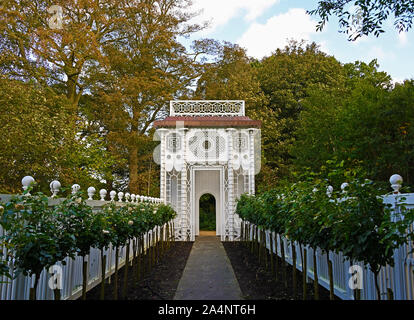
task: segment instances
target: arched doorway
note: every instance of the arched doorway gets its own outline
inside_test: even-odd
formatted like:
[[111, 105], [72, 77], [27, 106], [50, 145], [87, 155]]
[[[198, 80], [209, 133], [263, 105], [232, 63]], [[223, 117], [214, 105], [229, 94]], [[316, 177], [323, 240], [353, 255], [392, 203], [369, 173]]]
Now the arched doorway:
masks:
[[[215, 235], [220, 236], [222, 235], [223, 221], [223, 215], [224, 211], [222, 198], [223, 190], [223, 169], [218, 167], [208, 167], [194, 166], [191, 171], [192, 179], [194, 182], [194, 187], [191, 196], [191, 217], [194, 229], [195, 236], [200, 235], [200, 200], [202, 196], [208, 194], [212, 196], [215, 201], [215, 215], [214, 213], [216, 227], [215, 231]], [[214, 230], [212, 232], [214, 235]]]
[[199, 229], [201, 233], [212, 235], [216, 235], [216, 200], [213, 195], [209, 193], [205, 193], [200, 197], [199, 202]]

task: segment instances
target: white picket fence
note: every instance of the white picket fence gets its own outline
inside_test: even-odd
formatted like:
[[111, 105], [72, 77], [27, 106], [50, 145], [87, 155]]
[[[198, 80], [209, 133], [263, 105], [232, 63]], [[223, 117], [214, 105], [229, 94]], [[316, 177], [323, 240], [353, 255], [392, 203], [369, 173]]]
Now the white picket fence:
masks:
[[[413, 243], [409, 243], [394, 251], [394, 267], [388, 266], [382, 268], [378, 277], [382, 300], [387, 299], [387, 288], [392, 289], [395, 300], [414, 300], [414, 262]], [[344, 300], [354, 300], [354, 292], [348, 284], [352, 276], [350, 269], [350, 260], [344, 260], [343, 254], [330, 252], [329, 257], [332, 263], [333, 269], [334, 292], [336, 296]], [[366, 300], [376, 300], [377, 296], [375, 286], [374, 274], [369, 270], [369, 267], [360, 262], [356, 262], [351, 265], [358, 265], [363, 269], [362, 281], [363, 287], [361, 291], [361, 299]], [[401, 212], [401, 205], [403, 205], [408, 209], [414, 208], [414, 193], [401, 194], [400, 193], [383, 196], [384, 202], [392, 205], [392, 209], [397, 213]], [[328, 267], [326, 253], [322, 253], [322, 249], [316, 248], [316, 258], [318, 280], [319, 284], [329, 290], [330, 286], [329, 282]], [[302, 249], [307, 248], [307, 278], [314, 279], [313, 249], [307, 246], [302, 246]], [[282, 237], [285, 253], [286, 260], [289, 264], [293, 265], [291, 241]], [[296, 266], [298, 270], [302, 271], [302, 257], [299, 244], [294, 242], [297, 257]], [[270, 251], [270, 231], [266, 231], [266, 246]], [[278, 248], [278, 255], [281, 256], [280, 252], [281, 244], [277, 240]], [[275, 233], [273, 233], [273, 248], [275, 248]]]
[[[80, 297], [82, 292], [82, 257], [77, 256], [75, 259], [65, 258], [66, 265], [62, 265], [60, 262], [56, 264], [62, 267], [62, 279], [61, 300], [74, 300]], [[0, 300], [29, 300], [29, 292], [34, 283], [34, 277], [23, 276], [21, 273], [16, 279], [11, 280], [5, 277], [0, 278], [0, 293]], [[87, 290], [91, 289], [101, 282], [101, 265], [100, 250], [92, 248], [88, 260], [88, 283]], [[49, 280], [53, 274], [44, 269], [40, 277], [36, 295], [36, 300], [53, 300], [55, 295], [49, 285]], [[105, 253], [107, 255], [106, 272], [106, 278], [115, 273], [115, 252], [111, 246]], [[125, 258], [126, 246], [120, 249], [119, 269], [125, 265]]]
[[[80, 297], [82, 293], [82, 257], [78, 256], [73, 259], [69, 258], [65, 258], [66, 266], [60, 262], [56, 264], [62, 268], [62, 279], [61, 300], [74, 300]], [[0, 278], [0, 300], [28, 300], [30, 289], [34, 283], [34, 277], [24, 276], [21, 274], [12, 280], [4, 276]], [[102, 275], [100, 250], [92, 247], [90, 253], [87, 257], [88, 265], [88, 279], [87, 290], [91, 289], [101, 282], [101, 275]], [[49, 284], [52, 274], [44, 269], [41, 273], [36, 294], [36, 300], [54, 300], [54, 294]], [[124, 199], [124, 193], [111, 191], [111, 201], [115, 201], [118, 206], [127, 203], [149, 202], [156, 203], [161, 203], [162, 199], [143, 196], [128, 196]], [[111, 276], [115, 271], [115, 249], [111, 246], [105, 251], [106, 259], [106, 277]], [[93, 211], [98, 211], [106, 204], [111, 202], [103, 200], [108, 192], [102, 189], [100, 193], [101, 200], [87, 200], [86, 203], [93, 208]], [[119, 249], [119, 269], [126, 264], [126, 246]], [[51, 183], [51, 192], [55, 197], [61, 185], [55, 181]], [[49, 206], [53, 206], [64, 200], [50, 197], [49, 200]], [[0, 202], [7, 202], [13, 195], [0, 194]], [[33, 180], [25, 178], [22, 181], [24, 190]], [[95, 192], [95, 188], [88, 188], [89, 199], [93, 198]], [[144, 244], [146, 245], [147, 236], [155, 231], [155, 229], [144, 235]], [[74, 193], [79, 190], [79, 185], [74, 185], [72, 189]], [[3, 247], [3, 255], [5, 259], [7, 254], [7, 250]], [[0, 236], [4, 235], [4, 231], [0, 225]], [[132, 240], [130, 246], [130, 252], [132, 252]], [[132, 263], [132, 254], [130, 254], [130, 263]], [[160, 227], [156, 227], [160, 235]], [[117, 194], [118, 200], [114, 200]], [[14, 267], [11, 262], [10, 267]]]

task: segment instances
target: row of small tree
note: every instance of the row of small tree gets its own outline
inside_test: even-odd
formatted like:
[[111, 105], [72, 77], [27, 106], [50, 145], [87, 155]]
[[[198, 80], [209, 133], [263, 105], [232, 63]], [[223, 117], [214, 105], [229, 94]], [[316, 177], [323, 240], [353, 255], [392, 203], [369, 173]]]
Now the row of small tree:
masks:
[[[277, 254], [279, 240], [280, 246], [284, 281], [287, 288], [285, 256], [282, 236], [292, 243], [293, 266], [296, 266], [295, 242], [299, 244], [303, 267], [306, 271], [306, 247], [313, 248], [313, 254], [315, 299], [319, 299], [316, 257], [316, 248], [320, 248], [326, 254], [329, 273], [331, 299], [334, 299], [332, 264], [329, 258], [329, 252], [342, 252], [343, 256], [352, 262], [362, 262], [368, 266], [375, 276], [375, 285], [378, 299], [382, 299], [378, 283], [378, 274], [383, 266], [394, 264], [393, 254], [395, 249], [406, 243], [413, 240], [414, 234], [410, 227], [414, 221], [414, 211], [403, 208], [404, 215], [396, 218], [389, 205], [385, 204], [381, 195], [385, 195], [385, 190], [378, 184], [367, 179], [354, 177], [343, 190], [333, 191], [329, 185], [329, 179], [322, 179], [320, 175], [309, 174], [301, 177], [301, 181], [285, 187], [268, 191], [258, 196], [242, 195], [238, 202], [236, 211], [243, 221], [242, 226], [242, 238], [250, 247], [253, 252], [258, 252], [259, 259], [268, 263], [267, 259], [270, 253], [270, 263], [273, 271], [274, 267], [273, 243]], [[269, 230], [275, 233], [280, 239], [274, 239], [270, 232], [269, 252], [267, 251], [265, 230]], [[296, 268], [293, 267], [293, 282], [294, 294], [296, 297]], [[303, 294], [306, 300], [306, 273], [303, 272], [304, 283]], [[360, 291], [355, 289], [356, 299], [360, 298]], [[392, 299], [392, 290], [388, 288], [388, 296]], [[330, 175], [335, 176], [337, 172]]]
[[[48, 197], [41, 192], [28, 196], [29, 189], [21, 195], [12, 197], [7, 203], [0, 204], [0, 225], [3, 229], [4, 235], [0, 238], [0, 242], [8, 253], [0, 271], [11, 279], [22, 273], [26, 276], [34, 276], [34, 284], [30, 291], [30, 299], [36, 299], [36, 292], [41, 272], [59, 262], [65, 264], [65, 257], [74, 258], [79, 255], [83, 260], [83, 279], [82, 298], [86, 300], [87, 280], [87, 258], [92, 247], [101, 250], [102, 277], [101, 288], [101, 300], [104, 296], [107, 258], [105, 250], [112, 246], [115, 251], [114, 298], [118, 300], [118, 272], [119, 252], [122, 247], [126, 246], [126, 254], [124, 278], [124, 284], [122, 295], [125, 299], [127, 287], [128, 267], [130, 259], [130, 248], [132, 243], [133, 267], [138, 281], [145, 269], [149, 270], [156, 261], [169, 246], [173, 233], [172, 219], [176, 216], [174, 211], [169, 205], [148, 203], [129, 203], [117, 204], [113, 202], [106, 204], [98, 212], [94, 212], [82, 197], [80, 192], [76, 193], [54, 206], [49, 206]], [[54, 289], [55, 299], [60, 299], [60, 290]], [[142, 262], [145, 256], [149, 264], [145, 267]]]

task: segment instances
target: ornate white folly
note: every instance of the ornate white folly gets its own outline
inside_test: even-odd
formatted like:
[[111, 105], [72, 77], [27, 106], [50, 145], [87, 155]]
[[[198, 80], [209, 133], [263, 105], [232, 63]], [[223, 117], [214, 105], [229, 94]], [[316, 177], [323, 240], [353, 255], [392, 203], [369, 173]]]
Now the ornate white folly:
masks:
[[202, 195], [208, 193], [214, 196], [216, 203], [216, 234], [221, 236], [222, 240], [236, 241], [240, 235], [240, 219], [235, 213], [236, 199], [243, 193], [253, 194], [255, 189], [255, 175], [260, 171], [260, 130], [261, 122], [253, 120], [245, 116], [245, 102], [240, 100], [224, 101], [201, 100], [170, 101], [170, 116], [163, 120], [155, 122], [156, 136], [160, 141], [160, 197], [166, 203], [170, 203], [176, 210], [178, 214], [175, 223], [175, 236], [177, 240], [194, 240], [199, 233], [199, 200]]

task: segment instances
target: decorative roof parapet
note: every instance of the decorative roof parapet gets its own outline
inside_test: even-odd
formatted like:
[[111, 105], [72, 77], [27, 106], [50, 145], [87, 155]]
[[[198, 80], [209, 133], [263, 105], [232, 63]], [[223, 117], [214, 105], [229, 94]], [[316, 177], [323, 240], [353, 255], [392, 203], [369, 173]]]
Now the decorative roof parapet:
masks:
[[245, 116], [245, 100], [175, 100], [170, 102], [170, 117], [179, 116], [237, 116]]

